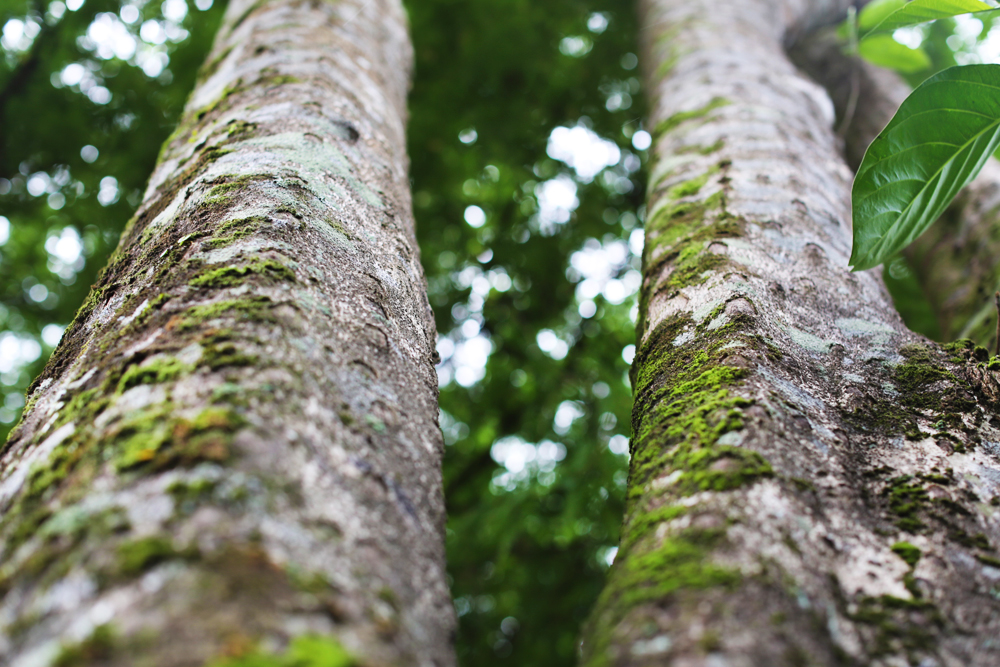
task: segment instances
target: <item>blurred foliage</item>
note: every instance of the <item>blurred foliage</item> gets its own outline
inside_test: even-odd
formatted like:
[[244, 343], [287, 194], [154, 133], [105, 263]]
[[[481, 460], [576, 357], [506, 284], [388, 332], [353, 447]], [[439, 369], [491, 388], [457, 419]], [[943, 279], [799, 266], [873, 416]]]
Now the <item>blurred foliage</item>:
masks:
[[[420, 242], [439, 330], [442, 423], [448, 444], [445, 477], [449, 516], [448, 555], [460, 625], [457, 643], [463, 665], [568, 665], [574, 663], [579, 626], [602, 585], [621, 522], [631, 399], [626, 375], [633, 343], [644, 177], [642, 152], [631, 145], [642, 118], [631, 0], [551, 0], [543, 4], [521, 0], [414, 0], [408, 3], [417, 57], [410, 126], [411, 171]], [[178, 117], [222, 13], [218, 2], [94, 0], [44, 3], [0, 1], [4, 61], [0, 65], [0, 216], [0, 380], [3, 392], [0, 432], [4, 437], [23, 405], [23, 392], [57, 341], [137, 205], [161, 143]]]
[[[632, 0], [476, 0], [410, 0], [409, 7], [417, 59], [415, 82], [410, 100], [410, 152], [418, 234], [440, 335], [443, 425], [449, 447], [445, 464], [449, 566], [460, 624], [458, 649], [462, 665], [573, 665], [580, 625], [602, 586], [609, 555], [618, 542], [627, 459], [622, 453], [629, 430], [631, 399], [623, 350], [634, 342], [634, 294], [639, 282], [639, 259], [625, 249], [640, 249], [644, 170], [630, 140], [642, 123]], [[573, 142], [581, 156], [620, 158], [590, 182], [585, 182], [599, 164], [574, 170], [559, 160], [561, 142]], [[564, 188], [575, 188], [579, 205], [565, 223], [549, 209]], [[485, 334], [493, 350], [484, 369], [477, 372], [475, 349]], [[619, 146], [612, 151], [596, 137]]]

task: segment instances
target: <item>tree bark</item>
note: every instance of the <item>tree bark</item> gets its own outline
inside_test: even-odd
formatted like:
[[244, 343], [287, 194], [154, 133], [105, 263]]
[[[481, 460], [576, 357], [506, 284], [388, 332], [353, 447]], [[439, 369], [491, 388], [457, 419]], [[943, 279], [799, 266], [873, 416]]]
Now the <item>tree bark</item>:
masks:
[[584, 665], [992, 665], [1000, 663], [998, 581], [1000, 438], [996, 417], [1000, 385], [981, 348], [935, 345], [905, 329], [876, 271], [849, 273], [851, 172], [840, 154], [833, 104], [824, 90], [795, 70], [784, 49], [807, 26], [847, 4], [812, 0], [647, 0], [642, 2], [646, 65], [655, 131], [637, 351], [633, 372], [635, 399], [627, 507], [618, 555], [583, 638]]
[[789, 50], [789, 57], [805, 74], [825, 88], [833, 103], [837, 118], [836, 126], [838, 136], [842, 139], [845, 160], [853, 172], [857, 170], [868, 147], [890, 120], [912, 88], [894, 72], [873, 65], [860, 58], [846, 55], [843, 42], [832, 28], [820, 31], [796, 42]]
[[433, 365], [435, 332], [414, 236], [404, 139], [406, 96], [412, 59], [405, 15], [398, 0], [315, 2], [233, 0], [179, 128], [164, 147], [142, 204], [104, 273], [29, 395], [29, 405], [0, 459], [0, 663], [16, 665], [79, 664], [168, 666], [222, 664], [260, 653], [325, 656], [322, 664], [447, 666], [454, 664], [450, 643], [454, 622], [444, 568], [440, 462], [444, 448], [437, 422], [437, 383]]

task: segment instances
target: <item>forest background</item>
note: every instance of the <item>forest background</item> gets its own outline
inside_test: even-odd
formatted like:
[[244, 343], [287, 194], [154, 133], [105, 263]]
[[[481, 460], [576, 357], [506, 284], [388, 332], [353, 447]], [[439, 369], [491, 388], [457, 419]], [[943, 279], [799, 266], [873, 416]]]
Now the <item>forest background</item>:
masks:
[[[650, 144], [638, 74], [637, 29], [632, 1], [409, 0], [408, 5], [417, 72], [410, 98], [409, 150], [418, 236], [439, 332], [441, 423], [448, 447], [445, 463], [449, 573], [459, 619], [458, 652], [462, 665], [573, 665], [579, 629], [599, 591], [616, 550], [626, 476], [631, 396], [627, 370], [632, 359], [644, 211], [645, 151]], [[86, 295], [136, 207], [161, 144], [171, 132], [204, 60], [224, 8], [222, 1], [1, 0], [0, 16], [0, 441], [18, 420], [26, 391]], [[1000, 61], [1000, 33], [989, 14], [896, 32], [895, 41], [911, 48], [888, 58], [913, 84], [954, 63]], [[937, 339], [937, 324], [902, 258], [889, 262], [885, 277], [910, 328]]]

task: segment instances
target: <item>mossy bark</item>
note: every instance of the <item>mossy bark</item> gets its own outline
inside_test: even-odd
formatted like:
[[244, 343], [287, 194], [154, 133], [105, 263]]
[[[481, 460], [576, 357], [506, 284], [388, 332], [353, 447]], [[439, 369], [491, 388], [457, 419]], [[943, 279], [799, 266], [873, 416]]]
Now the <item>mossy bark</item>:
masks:
[[435, 333], [414, 235], [405, 154], [405, 104], [412, 58], [404, 12], [398, 0], [315, 2], [233, 0], [180, 126], [164, 146], [141, 207], [123, 235], [122, 242], [31, 392], [23, 420], [2, 450], [0, 481], [0, 663], [16, 665], [309, 665], [445, 667], [454, 663], [449, 640], [455, 622], [445, 578], [436, 373], [433, 368]]
[[825, 90], [794, 67], [785, 48], [850, 4], [815, 0], [647, 0], [642, 3], [647, 77], [657, 135], [654, 145], [636, 359], [632, 373], [635, 398], [627, 510], [618, 555], [583, 637], [584, 666], [669, 665], [981, 665], [998, 665], [1000, 506], [1000, 385], [985, 350], [967, 342], [943, 347], [907, 331], [894, 309], [878, 272], [849, 273], [851, 172], [835, 134], [836, 110]]

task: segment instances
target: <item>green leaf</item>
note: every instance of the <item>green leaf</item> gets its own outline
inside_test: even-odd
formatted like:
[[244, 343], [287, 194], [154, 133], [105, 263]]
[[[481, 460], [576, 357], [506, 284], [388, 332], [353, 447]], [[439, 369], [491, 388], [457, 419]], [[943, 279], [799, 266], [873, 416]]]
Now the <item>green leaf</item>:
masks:
[[954, 66], [926, 80], [904, 101], [894, 117], [868, 148], [854, 182], [852, 194], [854, 241], [851, 263], [855, 271], [875, 267], [912, 242], [936, 220], [960, 190], [973, 179], [1000, 144], [1000, 64]]
[[858, 26], [861, 31], [868, 31], [874, 28], [890, 15], [906, 5], [906, 0], [874, 0], [861, 9], [857, 16]]
[[876, 65], [896, 70], [903, 73], [913, 73], [929, 68], [931, 64], [930, 57], [921, 49], [914, 49], [895, 41], [891, 35], [883, 34], [862, 40], [858, 47], [858, 54], [863, 58]]
[[[996, 8], [978, 0], [912, 0], [890, 13], [882, 20], [875, 25], [868, 34], [891, 32], [899, 28], [912, 26], [922, 23], [969, 13], [992, 10]], [[859, 16], [859, 24], [862, 29], [869, 27], [862, 23]], [[892, 0], [888, 0], [883, 4], [890, 4]]]

